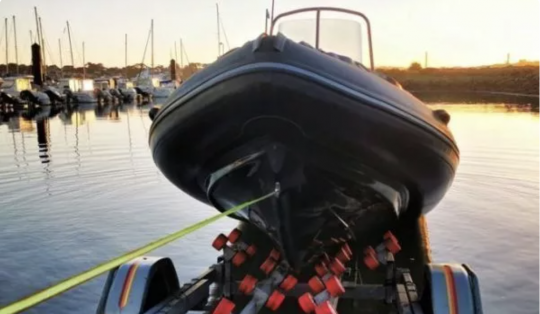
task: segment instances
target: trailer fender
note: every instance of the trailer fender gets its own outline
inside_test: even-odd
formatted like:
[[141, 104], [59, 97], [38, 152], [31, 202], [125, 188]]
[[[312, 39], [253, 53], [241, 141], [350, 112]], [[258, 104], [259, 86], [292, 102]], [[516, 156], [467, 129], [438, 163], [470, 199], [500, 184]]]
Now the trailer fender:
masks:
[[483, 314], [479, 290], [479, 285], [478, 280], [474, 272], [467, 265], [453, 264], [428, 264], [426, 268], [426, 280], [424, 292], [421, 303], [424, 313], [443, 314]]
[[98, 314], [143, 313], [168, 298], [173, 294], [180, 289], [177, 274], [171, 259], [164, 257], [140, 257], [120, 266], [109, 273], [97, 312]]

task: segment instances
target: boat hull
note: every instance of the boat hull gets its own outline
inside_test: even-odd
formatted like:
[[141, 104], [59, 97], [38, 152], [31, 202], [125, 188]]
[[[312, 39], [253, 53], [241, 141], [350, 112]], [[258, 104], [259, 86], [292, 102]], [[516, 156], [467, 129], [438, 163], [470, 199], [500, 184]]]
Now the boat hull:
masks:
[[[363, 238], [386, 231], [406, 216], [416, 218], [432, 209], [442, 198], [452, 182], [458, 162], [458, 151], [449, 131], [426, 106], [409, 94], [381, 78], [312, 49], [296, 44], [281, 37], [269, 37], [247, 45], [223, 58], [183, 84], [170, 98], [155, 117], [150, 136], [150, 144], [155, 162], [168, 179], [188, 194], [221, 210], [268, 193], [279, 184], [280, 196], [267, 200], [236, 214], [235, 218], [249, 221], [263, 230], [280, 246], [287, 259], [295, 267], [300, 268], [315, 254], [338, 237]], [[330, 76], [338, 70], [342, 70], [339, 77]], [[274, 49], [277, 44], [283, 49]]]
[[77, 92], [73, 93], [73, 95], [74, 99], [75, 97], [77, 103], [82, 103], [86, 104], [97, 103], [98, 101], [99, 100], [95, 97], [93, 92]]
[[166, 87], [156, 87], [152, 92], [153, 99], [154, 98], [166, 98], [170, 97], [174, 90], [174, 89]]

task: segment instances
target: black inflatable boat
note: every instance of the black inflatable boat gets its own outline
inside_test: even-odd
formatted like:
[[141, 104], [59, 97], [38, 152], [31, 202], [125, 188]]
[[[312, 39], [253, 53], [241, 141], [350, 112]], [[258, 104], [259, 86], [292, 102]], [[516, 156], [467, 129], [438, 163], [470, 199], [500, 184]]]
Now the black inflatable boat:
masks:
[[[178, 88], [154, 117], [150, 137], [150, 144], [155, 162], [167, 178], [186, 193], [221, 210], [269, 193], [279, 184], [280, 195], [236, 214], [234, 218], [248, 221], [268, 233], [294, 268], [299, 268], [323, 246], [333, 245], [332, 239], [378, 237], [385, 231], [431, 210], [442, 198], [452, 183], [459, 159], [459, 151], [447, 125], [449, 117], [441, 112], [434, 112], [395, 82], [373, 72], [373, 53], [369, 70], [353, 57], [325, 52], [320, 44], [321, 10], [345, 12], [364, 18], [360, 13], [330, 8], [318, 8], [314, 41], [309, 45], [295, 41], [284, 30], [274, 36], [262, 36], [226, 54], [209, 66], [193, 76]], [[366, 19], [370, 49], [371, 53], [371, 37], [369, 23]], [[273, 27], [284, 15], [274, 19]]]

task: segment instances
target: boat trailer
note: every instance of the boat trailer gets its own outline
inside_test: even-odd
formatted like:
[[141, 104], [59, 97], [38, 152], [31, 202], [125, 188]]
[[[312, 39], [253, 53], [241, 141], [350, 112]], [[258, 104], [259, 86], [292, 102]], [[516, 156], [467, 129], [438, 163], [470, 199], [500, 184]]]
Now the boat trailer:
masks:
[[[273, 248], [263, 254], [254, 246], [241, 241], [241, 230], [235, 229], [227, 236], [220, 234], [213, 243], [214, 248], [223, 252], [214, 265], [191, 282], [180, 285], [174, 265], [169, 257], [139, 257], [110, 271], [97, 310], [97, 314], [130, 313], [159, 314], [208, 313], [214, 314], [299, 313], [331, 314], [368, 313], [425, 314], [483, 314], [478, 281], [475, 274], [467, 265], [430, 263], [425, 266], [425, 280], [422, 293], [418, 290], [408, 269], [397, 267], [394, 258], [401, 248], [393, 235], [388, 231], [383, 242], [375, 248], [369, 247], [355, 255], [347, 242], [342, 243], [340, 248], [331, 259], [328, 254], [323, 254], [314, 265], [312, 276], [302, 283], [285, 261], [280, 259], [280, 252]], [[355, 261], [362, 260], [364, 268], [384, 272], [385, 281], [381, 284], [364, 284], [351, 279], [359, 267], [354, 265], [353, 256], [359, 256]], [[379, 305], [377, 312], [362, 305], [365, 300]], [[262, 263], [255, 263], [255, 256], [267, 256]], [[238, 281], [232, 273], [244, 273], [244, 278]]]

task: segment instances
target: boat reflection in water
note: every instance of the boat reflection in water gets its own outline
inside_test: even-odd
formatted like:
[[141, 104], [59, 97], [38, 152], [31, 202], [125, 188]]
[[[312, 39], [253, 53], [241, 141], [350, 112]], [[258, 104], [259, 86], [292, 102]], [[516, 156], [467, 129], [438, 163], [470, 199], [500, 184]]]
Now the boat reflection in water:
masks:
[[[22, 154], [24, 164], [28, 165], [26, 161], [29, 138], [36, 136], [38, 156], [41, 164], [48, 164], [52, 162], [53, 156], [51, 152], [51, 119], [59, 119], [64, 127], [64, 138], [67, 142], [70, 138], [75, 140], [72, 146], [75, 153], [77, 162], [80, 166], [80, 157], [79, 147], [81, 140], [81, 133], [85, 133], [88, 145], [90, 142], [90, 134], [94, 132], [90, 130], [91, 123], [96, 120], [105, 120], [117, 123], [121, 122], [125, 117], [127, 121], [127, 129], [126, 133], [129, 137], [130, 151], [133, 143], [129, 115], [137, 111], [142, 118], [147, 119], [147, 112], [154, 104], [146, 104], [141, 106], [134, 103], [130, 104], [80, 104], [76, 107], [65, 106], [61, 107], [50, 106], [44, 107], [30, 107], [19, 110], [11, 109], [0, 110], [0, 128], [6, 124], [11, 136], [15, 161]], [[72, 128], [71, 132], [65, 128]]]
[[42, 163], [50, 163], [49, 154], [50, 131], [49, 121], [47, 117], [43, 119], [36, 120], [37, 134], [38, 144], [39, 148], [40, 156]]

